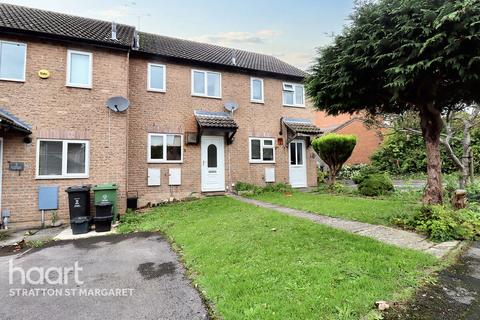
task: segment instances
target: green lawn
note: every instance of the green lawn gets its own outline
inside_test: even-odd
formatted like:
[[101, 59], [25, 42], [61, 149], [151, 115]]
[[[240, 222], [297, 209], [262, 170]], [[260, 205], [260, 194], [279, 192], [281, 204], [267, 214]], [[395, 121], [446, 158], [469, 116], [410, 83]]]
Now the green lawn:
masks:
[[391, 218], [399, 215], [412, 213], [421, 206], [417, 203], [403, 199], [373, 199], [355, 196], [314, 193], [293, 192], [293, 194], [271, 193], [266, 192], [250, 197], [255, 199], [297, 209], [328, 216], [337, 217], [369, 223], [392, 226]]
[[405, 296], [409, 288], [415, 286], [418, 282], [437, 261], [433, 256], [389, 246], [368, 238], [350, 234], [307, 221], [243, 203], [227, 197], [216, 197], [196, 201], [169, 205], [153, 209], [150, 213], [143, 215], [130, 214], [125, 216], [119, 228], [120, 232], [143, 231], [161, 231], [170, 239], [179, 252], [193, 280], [213, 306], [216, 314], [226, 319], [356, 319], [372, 311], [374, 301], [398, 299]]

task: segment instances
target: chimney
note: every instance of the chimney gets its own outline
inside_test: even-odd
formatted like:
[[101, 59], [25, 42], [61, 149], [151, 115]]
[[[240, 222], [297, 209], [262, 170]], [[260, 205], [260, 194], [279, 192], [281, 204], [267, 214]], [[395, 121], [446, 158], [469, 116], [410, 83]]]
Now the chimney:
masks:
[[112, 21], [111, 28], [111, 40], [117, 40], [117, 27], [116, 23]]
[[137, 30], [134, 31], [133, 40], [133, 48], [131, 49], [135, 50], [138, 50], [140, 46], [140, 39], [139, 34]]
[[232, 53], [231, 62], [235, 67], [236, 64], [236, 53], [235, 49], [232, 49]]

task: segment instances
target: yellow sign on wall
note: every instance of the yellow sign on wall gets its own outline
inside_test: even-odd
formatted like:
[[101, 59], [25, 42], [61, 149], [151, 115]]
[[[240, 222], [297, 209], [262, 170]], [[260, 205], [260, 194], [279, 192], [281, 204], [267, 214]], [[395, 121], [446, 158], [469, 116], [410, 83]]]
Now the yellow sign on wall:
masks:
[[48, 70], [44, 69], [38, 71], [38, 76], [43, 79], [46, 79], [50, 77], [50, 72]]

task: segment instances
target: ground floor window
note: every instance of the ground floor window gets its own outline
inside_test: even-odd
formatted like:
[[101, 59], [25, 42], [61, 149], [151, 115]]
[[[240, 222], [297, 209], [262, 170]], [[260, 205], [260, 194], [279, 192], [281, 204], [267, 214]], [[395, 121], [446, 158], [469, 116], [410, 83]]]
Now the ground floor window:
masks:
[[61, 140], [39, 139], [37, 142], [37, 159], [36, 172], [37, 178], [42, 179], [69, 178], [88, 178], [89, 162], [89, 142], [80, 140]]
[[177, 134], [162, 134], [150, 133], [148, 136], [148, 162], [154, 163], [167, 162], [183, 162], [183, 135]]
[[250, 163], [273, 163], [275, 160], [275, 154], [274, 150], [275, 146], [273, 138], [250, 138], [249, 143], [249, 147]]

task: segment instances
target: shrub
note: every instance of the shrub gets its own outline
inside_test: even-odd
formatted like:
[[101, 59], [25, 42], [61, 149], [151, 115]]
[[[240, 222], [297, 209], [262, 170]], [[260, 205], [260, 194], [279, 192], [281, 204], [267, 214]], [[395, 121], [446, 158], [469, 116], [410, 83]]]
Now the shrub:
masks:
[[327, 178], [327, 173], [322, 170], [323, 169], [318, 168], [317, 171], [317, 183], [319, 184], [323, 184], [325, 181], [326, 176]]
[[356, 174], [352, 176], [352, 179], [355, 184], [359, 184], [368, 176], [373, 174], [377, 174], [381, 173], [379, 169], [376, 167], [368, 165], [362, 167]]
[[413, 217], [399, 218], [396, 222], [397, 224], [409, 227], [426, 234], [431, 239], [437, 241], [462, 240], [475, 240], [480, 238], [480, 211], [468, 209], [462, 209], [456, 211], [449, 207], [443, 206], [424, 206]]
[[252, 184], [243, 182], [236, 182], [235, 185], [235, 190], [238, 191], [246, 191], [253, 190], [256, 186]]
[[319, 156], [329, 167], [329, 184], [334, 184], [337, 174], [341, 169], [343, 165], [351, 155], [356, 144], [356, 136], [352, 135], [343, 135], [332, 133], [316, 138], [312, 142], [312, 146]]
[[290, 192], [293, 190], [291, 186], [289, 184], [281, 183], [274, 183], [272, 184], [268, 184], [263, 188], [261, 188], [261, 191], [264, 192], [282, 192], [280, 193]]
[[337, 175], [337, 178], [342, 179], [353, 179], [354, 176], [358, 175], [361, 169], [367, 166], [367, 164], [355, 164], [351, 165], [344, 165], [341, 170]]
[[235, 191], [242, 193], [261, 194], [259, 193], [266, 192], [290, 192], [294, 189], [288, 184], [282, 183], [278, 183], [268, 184], [264, 187], [257, 186], [253, 184], [242, 182], [237, 182], [235, 185]]
[[[386, 135], [383, 143], [379, 148], [372, 156], [372, 164], [381, 170], [396, 175], [406, 175], [426, 172], [426, 157], [424, 141], [421, 135], [414, 134], [405, 131], [395, 130]], [[442, 144], [441, 150], [442, 156], [442, 173], [454, 173], [458, 170], [454, 162], [448, 155]], [[473, 150], [474, 154], [480, 154], [480, 128], [472, 128], [472, 141], [471, 146]], [[407, 121], [407, 123], [398, 125], [416, 128], [420, 128], [419, 123], [416, 117]], [[462, 143], [452, 145], [456, 154], [462, 154]], [[474, 162], [476, 172], [480, 172], [480, 160]], [[460, 135], [463, 134], [463, 130], [456, 130]]]
[[468, 197], [469, 201], [474, 202], [480, 202], [480, 182], [477, 182], [472, 184], [472, 183], [467, 186]]
[[325, 193], [345, 194], [351, 194], [352, 190], [346, 186], [340, 183], [333, 183], [335, 184], [328, 185], [326, 184], [320, 185], [316, 188], [316, 192]]
[[261, 190], [261, 188], [255, 185], [248, 183], [242, 182], [238, 182], [236, 183], [235, 184], [235, 190], [237, 193], [240, 192], [250, 192], [254, 194], [259, 193]]
[[358, 187], [359, 193], [365, 196], [378, 196], [386, 194], [394, 190], [393, 184], [391, 180], [387, 174], [373, 174], [368, 176], [362, 180]]

